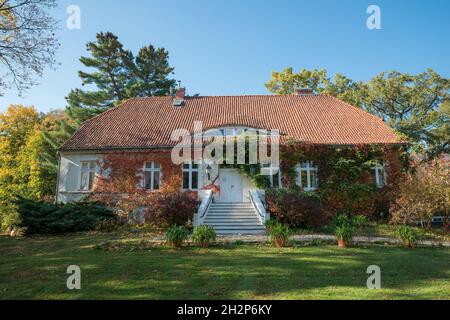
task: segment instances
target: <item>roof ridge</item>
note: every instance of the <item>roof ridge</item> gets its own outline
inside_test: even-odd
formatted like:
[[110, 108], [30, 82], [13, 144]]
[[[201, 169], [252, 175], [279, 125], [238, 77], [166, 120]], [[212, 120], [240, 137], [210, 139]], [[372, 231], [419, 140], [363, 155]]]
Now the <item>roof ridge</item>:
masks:
[[[234, 97], [302, 97], [300, 98], [308, 97], [321, 96], [326, 97], [327, 95], [319, 93], [315, 94], [300, 95], [292, 94], [253, 94], [231, 95], [196, 95], [198, 96], [193, 95], [191, 96], [187, 95], [186, 98], [218, 98], [225, 97], [223, 98]], [[139, 97], [129, 98], [132, 99], [141, 100], [157, 98], [172, 98], [172, 96], [148, 96], [144, 97]]]

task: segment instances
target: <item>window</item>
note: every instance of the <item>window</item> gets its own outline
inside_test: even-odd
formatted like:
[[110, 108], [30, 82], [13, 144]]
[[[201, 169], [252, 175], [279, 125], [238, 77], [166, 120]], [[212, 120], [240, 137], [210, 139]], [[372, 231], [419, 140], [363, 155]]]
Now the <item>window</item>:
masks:
[[81, 164], [80, 188], [80, 190], [87, 191], [93, 190], [95, 176], [96, 168], [96, 161], [82, 161]]
[[263, 165], [264, 168], [268, 168], [269, 170], [269, 175], [270, 187], [272, 188], [276, 188], [281, 189], [282, 187], [282, 178], [281, 171], [279, 167], [272, 167], [272, 165], [266, 164], [268, 165]]
[[198, 164], [186, 163], [185, 163], [182, 170], [183, 172], [183, 184], [182, 188], [186, 190], [197, 190], [198, 188], [198, 177], [199, 169]]
[[154, 190], [159, 190], [160, 188], [161, 171], [160, 164], [153, 162], [147, 162], [146, 164], [145, 162], [144, 173], [144, 189], [153, 191]]
[[305, 162], [297, 166], [298, 177], [297, 175], [297, 185], [304, 189], [306, 191], [310, 191], [314, 190], [318, 188], [318, 167], [314, 166], [313, 162]]
[[379, 188], [386, 186], [387, 182], [387, 173], [385, 167], [385, 165], [381, 165], [378, 163], [373, 167], [371, 169], [372, 173], [374, 174], [376, 186]]

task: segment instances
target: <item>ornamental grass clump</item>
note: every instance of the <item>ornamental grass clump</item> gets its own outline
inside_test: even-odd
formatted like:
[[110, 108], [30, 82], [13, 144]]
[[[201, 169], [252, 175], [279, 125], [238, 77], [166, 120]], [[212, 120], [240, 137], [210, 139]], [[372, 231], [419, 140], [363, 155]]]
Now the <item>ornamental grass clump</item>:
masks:
[[216, 241], [216, 232], [214, 228], [210, 226], [206, 225], [202, 225], [200, 226], [195, 228], [193, 232], [193, 241], [203, 248], [207, 247], [210, 243]]
[[367, 217], [363, 215], [357, 215], [353, 217], [352, 222], [352, 223], [357, 229], [361, 230], [365, 228], [367, 226], [369, 222]]
[[285, 247], [288, 245], [289, 237], [291, 233], [291, 231], [288, 225], [285, 225], [278, 222], [279, 223], [273, 223], [268, 230], [268, 232], [270, 236], [271, 242], [277, 247]]
[[396, 236], [402, 241], [405, 247], [413, 248], [416, 247], [417, 243], [420, 239], [421, 237], [420, 233], [416, 230], [417, 229], [409, 226], [403, 225], [398, 227], [397, 228], [395, 232]]
[[187, 229], [183, 226], [173, 225], [167, 231], [165, 235], [166, 242], [171, 246], [177, 248], [182, 246], [183, 242], [187, 240], [189, 233]]

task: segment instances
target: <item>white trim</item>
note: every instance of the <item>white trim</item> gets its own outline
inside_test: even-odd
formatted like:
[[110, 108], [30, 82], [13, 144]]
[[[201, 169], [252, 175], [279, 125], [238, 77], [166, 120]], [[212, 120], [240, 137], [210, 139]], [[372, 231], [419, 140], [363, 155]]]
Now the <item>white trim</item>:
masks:
[[383, 165], [380, 165], [378, 162], [375, 166], [370, 168], [373, 172], [375, 176], [375, 181], [377, 188], [381, 188], [387, 185], [387, 175], [386, 166], [383, 162]]
[[[267, 165], [263, 165], [263, 168], [269, 169], [269, 175], [270, 187], [273, 188], [275, 187], [274, 176], [274, 175], [278, 174], [278, 180], [277, 178], [278, 187], [276, 188], [281, 189], [282, 189], [282, 176], [280, 167], [273, 167], [272, 164], [265, 164]], [[276, 172], [274, 174], [274, 171], [278, 171]]]
[[[148, 161], [144, 163], [143, 173], [142, 182], [142, 186], [144, 190], [150, 190], [150, 191], [159, 190], [161, 186], [161, 180], [162, 174], [161, 165], [158, 163], [153, 162], [155, 161]], [[159, 173], [159, 184], [158, 189], [155, 189], [154, 183], [155, 179], [154, 180], [156, 171], [157, 172]], [[146, 187], [146, 172], [150, 172], [150, 188], [148, 189]], [[147, 164], [151, 164], [149, 169], [147, 165]], [[158, 168], [155, 168], [155, 164], [159, 166]]]
[[[84, 160], [80, 161], [80, 168], [78, 182], [78, 190], [81, 191], [92, 191], [93, 187], [91, 190], [89, 187], [91, 181], [90, 180], [90, 173], [94, 173], [94, 178], [93, 176], [94, 181], [92, 181], [92, 186], [94, 186], [95, 179], [97, 168], [97, 164], [95, 160]], [[87, 180], [84, 188], [82, 188], [82, 177], [85, 172]], [[83, 165], [86, 164], [86, 170], [83, 170]]]
[[[318, 167], [313, 165], [315, 164], [311, 161], [307, 161], [297, 165], [297, 179], [296, 183], [299, 187], [304, 189], [306, 191], [313, 191], [317, 189], [318, 187]], [[302, 179], [302, 172], [306, 172], [306, 186], [303, 186]], [[315, 178], [315, 186], [311, 180], [311, 173], [313, 173]]]
[[[196, 191], [200, 189], [200, 165], [196, 163], [188, 162], [190, 163], [183, 163], [182, 168], [182, 187], [181, 185], [182, 190], [192, 190]], [[193, 178], [193, 174], [197, 172], [197, 188], [193, 188], [192, 186]], [[187, 172], [188, 174], [188, 180], [189, 180], [188, 184], [188, 188], [184, 188], [184, 173]], [[188, 168], [183, 167], [186, 165], [190, 165], [189, 166]], [[192, 166], [194, 165], [198, 166], [195, 168]]]

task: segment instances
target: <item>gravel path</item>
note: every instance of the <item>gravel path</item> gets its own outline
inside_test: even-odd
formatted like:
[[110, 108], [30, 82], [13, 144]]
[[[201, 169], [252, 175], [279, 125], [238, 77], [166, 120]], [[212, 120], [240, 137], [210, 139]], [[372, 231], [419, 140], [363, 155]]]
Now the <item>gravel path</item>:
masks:
[[[217, 240], [220, 242], [228, 242], [241, 241], [251, 243], [260, 243], [269, 241], [269, 237], [266, 235], [220, 235]], [[398, 244], [400, 241], [394, 238], [384, 237], [376, 237], [357, 236], [353, 237], [353, 243], [377, 243]], [[289, 238], [299, 242], [310, 242], [316, 240], [335, 241], [335, 237], [332, 235], [311, 234], [307, 235], [294, 235]], [[418, 245], [429, 246], [439, 246], [450, 247], [450, 242], [446, 241], [435, 241], [425, 240], [423, 241], [419, 241]]]
[[[269, 241], [269, 236], [265, 235], [252, 235], [235, 234], [231, 235], [217, 235], [217, 243], [232, 243], [237, 241], [241, 241], [247, 243], [264, 243]], [[377, 243], [394, 244], [399, 244], [399, 240], [394, 238], [386, 237], [376, 237], [358, 236], [353, 237], [353, 242], [359, 244]], [[303, 242], [310, 242], [314, 240], [335, 241], [335, 237], [333, 235], [313, 234], [306, 235], [294, 235], [289, 238], [294, 241]], [[438, 241], [424, 240], [418, 242], [419, 245], [424, 246], [437, 246], [450, 247], [450, 241]], [[148, 240], [150, 241], [159, 242], [164, 242], [164, 236], [158, 236]]]

